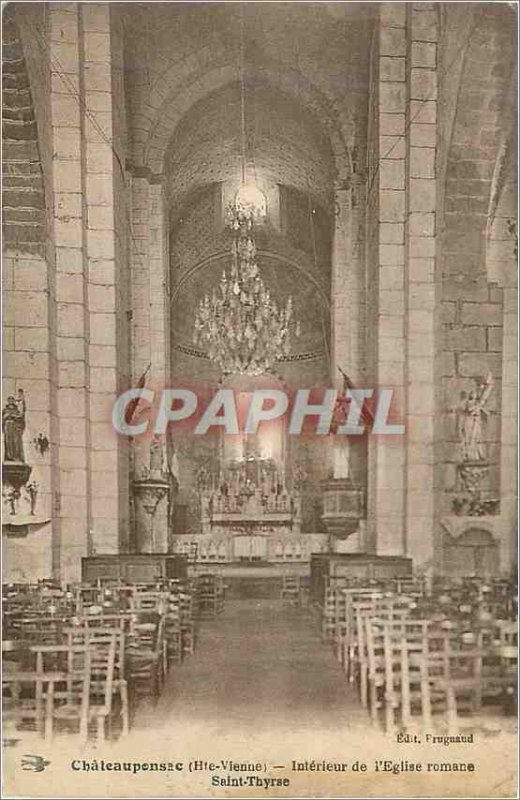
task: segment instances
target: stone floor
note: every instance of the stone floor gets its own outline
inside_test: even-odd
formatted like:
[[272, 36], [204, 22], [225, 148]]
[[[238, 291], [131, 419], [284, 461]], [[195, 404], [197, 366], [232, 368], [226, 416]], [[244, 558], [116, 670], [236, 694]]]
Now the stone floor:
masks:
[[[49, 742], [24, 740], [5, 750], [4, 783], [7, 797], [48, 797], [268, 798], [275, 797], [516, 797], [517, 747], [516, 718], [478, 729], [474, 744], [446, 746], [401, 743], [371, 725], [348, 685], [330, 647], [321, 642], [317, 621], [307, 608], [293, 608], [272, 600], [228, 601], [221, 616], [202, 623], [195, 653], [172, 671], [158, 704], [140, 703], [129, 736], [115, 741], [93, 741], [83, 750], [74, 738]], [[289, 781], [284, 787], [244, 789], [237, 781], [242, 774], [225, 765], [234, 762], [260, 763], [260, 776]], [[475, 772], [407, 772], [409, 762], [474, 762]], [[37, 754], [49, 762], [44, 772], [35, 773], [22, 769], [23, 754]], [[301, 770], [298, 764], [347, 763], [346, 771]], [[103, 769], [104, 761], [137, 764], [139, 772], [116, 772]], [[175, 764], [173, 770], [148, 772], [148, 762]], [[376, 770], [382, 758], [391, 765], [388, 773]]]
[[227, 601], [222, 614], [201, 624], [195, 655], [186, 659], [181, 666], [173, 670], [157, 707], [140, 708], [134, 726], [140, 728], [168, 723], [181, 727], [202, 723], [206, 731], [211, 728], [218, 734], [241, 732], [245, 735], [264, 730], [289, 731], [348, 730], [366, 724], [366, 716], [346, 683], [344, 674], [334, 657], [332, 650], [321, 642], [318, 624], [308, 609], [270, 600]]

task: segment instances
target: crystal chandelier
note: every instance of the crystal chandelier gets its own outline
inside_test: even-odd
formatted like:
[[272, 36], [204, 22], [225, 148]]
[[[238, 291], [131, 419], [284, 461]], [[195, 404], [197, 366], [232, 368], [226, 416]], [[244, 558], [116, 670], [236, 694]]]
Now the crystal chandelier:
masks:
[[249, 183], [246, 179], [246, 123], [244, 31], [244, 9], [240, 3], [241, 36], [240, 40], [241, 176], [241, 188], [227, 214], [227, 222], [233, 233], [230, 269], [223, 273], [218, 289], [202, 300], [196, 312], [194, 342], [205, 349], [210, 359], [218, 365], [223, 375], [259, 375], [272, 371], [277, 360], [290, 353], [292, 336], [299, 336], [301, 326], [293, 323], [293, 309], [291, 296], [283, 309], [277, 305], [259, 274], [253, 230], [255, 220], [265, 216], [265, 198], [256, 185], [256, 181]]
[[238, 201], [228, 209], [227, 222], [233, 232], [233, 241], [231, 249], [231, 264], [228, 272], [224, 271], [218, 289], [200, 302], [195, 319], [195, 343], [205, 348], [211, 360], [217, 364], [224, 375], [259, 375], [271, 371], [275, 363], [282, 356], [290, 353], [292, 335], [299, 336], [299, 323], [294, 324], [292, 297], [288, 299], [285, 307], [279, 307], [272, 298], [259, 273], [253, 229], [256, 210], [253, 205]]

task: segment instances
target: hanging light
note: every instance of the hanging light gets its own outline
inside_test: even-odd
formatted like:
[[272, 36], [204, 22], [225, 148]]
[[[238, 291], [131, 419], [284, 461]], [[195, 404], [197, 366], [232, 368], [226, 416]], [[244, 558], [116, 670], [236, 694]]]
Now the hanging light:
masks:
[[271, 371], [278, 360], [290, 353], [292, 336], [299, 336], [301, 326], [293, 321], [293, 302], [290, 296], [284, 308], [280, 306], [271, 298], [270, 293], [260, 275], [256, 259], [256, 246], [254, 236], [254, 224], [266, 217], [266, 198], [254, 181], [246, 181], [246, 142], [243, 13], [242, 9], [241, 42], [241, 186], [227, 212], [226, 221], [232, 232], [231, 261], [228, 271], [224, 271], [217, 290], [201, 301], [196, 313], [194, 328], [195, 344], [204, 347], [210, 359], [218, 365], [223, 375], [260, 375]]
[[255, 222], [261, 221], [265, 219], [267, 215], [267, 207], [266, 198], [264, 194], [258, 187], [255, 181], [251, 181], [243, 184], [235, 195], [234, 208], [239, 209], [244, 213], [251, 213]]
[[224, 375], [259, 375], [269, 372], [280, 358], [290, 353], [292, 335], [299, 336], [299, 324], [293, 325], [293, 305], [291, 296], [284, 307], [279, 307], [271, 298], [270, 293], [260, 275], [256, 259], [256, 248], [253, 235], [254, 211], [245, 211], [242, 207], [232, 206], [228, 213], [228, 223], [234, 233], [231, 251], [231, 262], [229, 270], [223, 273], [218, 289], [200, 302], [195, 319], [195, 343], [205, 348], [211, 360], [217, 364]]

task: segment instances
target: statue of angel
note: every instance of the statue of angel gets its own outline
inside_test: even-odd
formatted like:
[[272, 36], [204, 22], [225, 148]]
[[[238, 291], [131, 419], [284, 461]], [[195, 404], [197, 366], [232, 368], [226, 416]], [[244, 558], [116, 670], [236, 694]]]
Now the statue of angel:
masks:
[[487, 378], [467, 394], [465, 392], [461, 393], [461, 401], [459, 406], [458, 433], [461, 445], [461, 461], [466, 462], [476, 462], [485, 460], [485, 453], [482, 432], [482, 422], [488, 415], [486, 406], [494, 384], [492, 376], [488, 374]]

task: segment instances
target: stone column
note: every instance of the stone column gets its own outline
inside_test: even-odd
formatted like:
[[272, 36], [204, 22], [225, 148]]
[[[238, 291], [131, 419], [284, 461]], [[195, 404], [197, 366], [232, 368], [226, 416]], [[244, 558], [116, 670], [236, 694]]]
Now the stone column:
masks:
[[[406, 12], [404, 4], [381, 4], [378, 46], [373, 65], [377, 75], [373, 89], [377, 96], [374, 111], [376, 118], [373, 123], [378, 131], [377, 151], [379, 155], [377, 175], [368, 187], [369, 199], [372, 193], [378, 193], [376, 208], [378, 216], [377, 232], [378, 248], [374, 253], [377, 263], [372, 272], [373, 285], [368, 288], [378, 296], [372, 314], [372, 352], [375, 359], [373, 374], [375, 387], [389, 389], [394, 392], [393, 413], [398, 421], [402, 421], [404, 410], [405, 366], [405, 234], [406, 202], [405, 193], [406, 153], [404, 140], [406, 121]], [[368, 523], [371, 544], [379, 555], [402, 555], [405, 551], [404, 528], [405, 506], [405, 436], [377, 436], [369, 438], [369, 457]]]
[[89, 321], [87, 311], [87, 283], [84, 244], [84, 213], [83, 200], [81, 82], [80, 30], [77, 4], [52, 3], [49, 9], [49, 51], [51, 67], [51, 111], [53, 150], [54, 218], [54, 235], [56, 258], [56, 301], [57, 407], [58, 411], [57, 426], [60, 494], [55, 495], [54, 511], [60, 536], [57, 568], [62, 580], [78, 580], [80, 576], [81, 557], [89, 553], [90, 512], [88, 499], [90, 491], [90, 436], [88, 390], [90, 380], [89, 359]]
[[131, 253], [131, 340], [132, 362], [132, 383], [135, 385], [150, 363], [150, 326], [151, 322], [149, 310], [150, 304], [149, 269], [148, 263], [150, 206], [149, 199], [149, 184], [147, 178], [133, 175], [131, 181], [132, 215], [132, 227], [133, 245]]
[[513, 274], [504, 289], [504, 305], [502, 355], [502, 392], [501, 425], [500, 482], [500, 567], [502, 572], [509, 573], [516, 561], [517, 539], [517, 507], [518, 473], [517, 407], [518, 399], [518, 334], [517, 289], [515, 278]]
[[405, 235], [407, 269], [406, 292], [406, 427], [406, 554], [413, 558], [415, 566], [433, 567], [435, 519], [434, 486], [434, 461], [436, 393], [439, 382], [436, 373], [436, 342], [442, 341], [436, 328], [439, 315], [435, 313], [438, 306], [436, 278], [436, 208], [437, 76], [437, 13], [431, 4], [408, 4], [408, 76], [409, 84], [406, 123], [406, 143], [408, 166], [406, 182], [407, 200]]
[[[147, 385], [158, 392], [170, 383], [169, 365], [170, 361], [168, 232], [165, 200], [162, 184], [147, 177], [134, 177], [132, 181], [132, 226], [135, 245], [132, 256], [132, 370], [134, 386], [149, 366]], [[134, 521], [137, 544], [148, 540], [144, 530], [144, 521], [149, 522], [149, 513], [142, 506], [143, 493], [140, 488], [143, 471], [149, 467], [151, 435], [133, 444], [133, 464], [135, 516]], [[168, 537], [168, 496], [163, 493], [159, 499], [153, 514], [154, 537], [161, 550], [165, 549]]]
[[[332, 357], [331, 361], [332, 381], [339, 389], [343, 389], [343, 379], [338, 368], [342, 369], [356, 386], [361, 386], [363, 373], [362, 334], [364, 322], [364, 284], [359, 218], [361, 207], [361, 183], [355, 174], [335, 188], [335, 224], [332, 261], [331, 304]], [[358, 551], [364, 547], [361, 517], [363, 508], [362, 487], [358, 485], [362, 475], [359, 453], [359, 442], [345, 436], [336, 436], [332, 444], [332, 480], [324, 482], [324, 522], [332, 535], [348, 535], [348, 539], [336, 540], [335, 549], [351, 552]]]
[[365, 297], [363, 267], [362, 236], [361, 227], [363, 216], [364, 187], [360, 177], [355, 174], [350, 177], [348, 187], [338, 186], [335, 192], [335, 206], [336, 210], [332, 266], [332, 364], [335, 371], [334, 377], [342, 386], [342, 381], [337, 368], [341, 367], [349, 376], [356, 386], [361, 386], [364, 376], [364, 364], [363, 331], [365, 320]]
[[81, 4], [81, 17], [83, 36], [84, 102], [84, 150], [86, 229], [86, 253], [88, 269], [88, 299], [90, 379], [89, 410], [91, 422], [91, 507], [92, 545], [96, 553], [119, 553], [121, 528], [128, 506], [128, 477], [126, 463], [125, 442], [114, 430], [111, 423], [111, 411], [114, 399], [121, 387], [124, 370], [124, 310], [119, 307], [117, 286], [127, 279], [125, 274], [126, 254], [118, 241], [124, 234], [122, 222], [126, 214], [120, 173], [124, 168], [119, 138], [116, 134], [117, 103], [122, 101], [113, 90], [113, 72], [116, 66], [116, 35], [111, 22], [111, 8], [105, 4]]
[[153, 378], [161, 388], [168, 383], [170, 358], [169, 303], [168, 286], [169, 288], [168, 231], [166, 205], [162, 183], [152, 183], [149, 188], [150, 215], [149, 220], [150, 229], [149, 236], [149, 262], [150, 336], [152, 372]]
[[61, 530], [60, 558], [61, 580], [77, 580], [80, 576], [81, 557], [91, 553], [118, 553], [128, 507], [128, 474], [124, 440], [117, 436], [110, 423], [113, 400], [124, 383], [125, 334], [123, 301], [120, 287], [124, 285], [126, 261], [124, 223], [127, 216], [124, 201], [124, 155], [121, 144], [121, 89], [114, 91], [114, 69], [123, 69], [109, 6], [102, 4], [53, 4], [50, 9], [51, 111], [53, 140], [54, 230], [56, 249], [56, 334], [60, 494], [56, 497], [55, 510]]
[[492, 522], [500, 540], [500, 567], [502, 572], [509, 573], [516, 562], [517, 536], [517, 498], [518, 482], [517, 455], [518, 451], [517, 434], [518, 370], [517, 259], [517, 185], [515, 164], [512, 158], [512, 163], [506, 164], [507, 176], [498, 201], [495, 215], [489, 222], [488, 239], [486, 251], [486, 265], [489, 280], [498, 283], [502, 289], [490, 288], [490, 293], [503, 291], [503, 330], [488, 328], [487, 338], [488, 348], [499, 352], [502, 348], [502, 361], [500, 453], [500, 516]]

